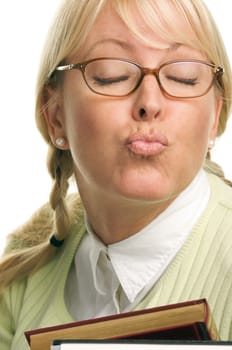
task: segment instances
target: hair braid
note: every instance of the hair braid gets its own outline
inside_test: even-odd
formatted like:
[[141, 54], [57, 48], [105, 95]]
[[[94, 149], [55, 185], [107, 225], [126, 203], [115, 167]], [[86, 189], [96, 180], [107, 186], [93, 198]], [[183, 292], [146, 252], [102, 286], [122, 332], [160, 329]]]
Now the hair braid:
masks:
[[50, 204], [55, 213], [55, 234], [57, 239], [61, 240], [65, 238], [68, 232], [70, 223], [69, 216], [65, 202], [65, 198], [69, 187], [68, 179], [72, 176], [73, 172], [73, 163], [70, 151], [62, 151], [51, 146], [48, 155], [48, 169], [52, 178], [54, 181], [50, 196]]

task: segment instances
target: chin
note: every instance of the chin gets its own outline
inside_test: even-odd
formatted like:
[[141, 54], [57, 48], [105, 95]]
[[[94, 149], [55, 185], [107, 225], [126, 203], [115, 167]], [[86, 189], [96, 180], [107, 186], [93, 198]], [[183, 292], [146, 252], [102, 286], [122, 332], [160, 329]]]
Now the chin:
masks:
[[178, 185], [174, 178], [158, 171], [153, 168], [148, 171], [143, 170], [134, 172], [130, 171], [125, 172], [118, 177], [114, 178], [113, 183], [114, 191], [123, 197], [128, 199], [141, 200], [152, 202], [162, 202], [174, 198], [176, 193], [178, 193]]
[[120, 193], [124, 198], [141, 201], [148, 202], [159, 203], [167, 201], [175, 198], [175, 195], [173, 195], [173, 191], [167, 191], [167, 188], [160, 188], [162, 187], [154, 184], [153, 184], [149, 186], [144, 186], [144, 184], [141, 185], [141, 184], [136, 187], [127, 186], [129, 187], [122, 189], [121, 189]]

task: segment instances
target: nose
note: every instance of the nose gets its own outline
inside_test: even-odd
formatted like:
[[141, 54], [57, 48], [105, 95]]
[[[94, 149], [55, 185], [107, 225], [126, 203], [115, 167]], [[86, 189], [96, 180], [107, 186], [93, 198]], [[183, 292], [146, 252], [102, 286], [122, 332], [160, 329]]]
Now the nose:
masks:
[[145, 121], [152, 120], [158, 118], [161, 113], [164, 100], [164, 96], [160, 88], [159, 84], [155, 75], [149, 74], [150, 75], [145, 75], [138, 89], [134, 92], [135, 96], [135, 101], [133, 107], [133, 118], [140, 121]]

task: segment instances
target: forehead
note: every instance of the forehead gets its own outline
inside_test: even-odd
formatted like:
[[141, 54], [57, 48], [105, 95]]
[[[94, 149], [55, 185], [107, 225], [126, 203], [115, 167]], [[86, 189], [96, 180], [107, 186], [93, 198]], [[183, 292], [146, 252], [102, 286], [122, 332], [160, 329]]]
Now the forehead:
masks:
[[[135, 31], [123, 20], [112, 6], [106, 5], [102, 10], [98, 16], [90, 32], [87, 37], [85, 45], [86, 50], [90, 49], [93, 50], [101, 46], [117, 44], [118, 45], [125, 49], [133, 49], [134, 45], [138, 40], [138, 36], [137, 36]], [[133, 27], [139, 28], [140, 34], [156, 47], [164, 48], [168, 48], [170, 46], [170, 42], [163, 40], [156, 35], [155, 35], [153, 31], [146, 27], [144, 22], [137, 12], [133, 10], [133, 17], [134, 23]], [[143, 43], [143, 40], [140, 41]]]
[[[156, 1], [146, 1], [138, 2], [124, 1], [113, 1], [108, 3], [103, 7], [85, 41], [85, 51], [98, 45], [105, 45], [110, 37], [113, 41], [124, 42], [124, 45], [133, 47], [133, 44], [139, 41], [141, 44], [155, 48], [166, 49], [180, 44], [189, 46], [193, 48], [198, 49], [196, 34], [191, 26], [186, 20], [185, 16], [179, 13], [171, 1], [158, 2]], [[166, 6], [154, 6], [149, 8], [140, 4], [155, 3], [166, 3]]]

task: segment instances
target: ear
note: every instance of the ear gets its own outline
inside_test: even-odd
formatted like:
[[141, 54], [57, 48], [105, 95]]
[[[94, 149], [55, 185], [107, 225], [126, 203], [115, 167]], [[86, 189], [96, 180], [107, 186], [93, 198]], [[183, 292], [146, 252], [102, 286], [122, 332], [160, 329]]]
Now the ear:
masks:
[[68, 143], [66, 137], [65, 125], [64, 120], [64, 115], [62, 107], [62, 98], [60, 93], [58, 90], [54, 90], [51, 86], [46, 86], [44, 93], [44, 106], [46, 106], [43, 111], [43, 115], [47, 125], [49, 135], [53, 144], [57, 147], [56, 140], [60, 138], [65, 139], [65, 143], [62, 147], [63, 151], [69, 149]]
[[210, 138], [211, 140], [215, 140], [217, 136], [218, 127], [220, 118], [221, 108], [222, 110], [223, 101], [222, 96], [218, 95], [217, 97], [216, 95], [215, 102], [214, 117], [212, 121], [212, 124], [210, 132]]

